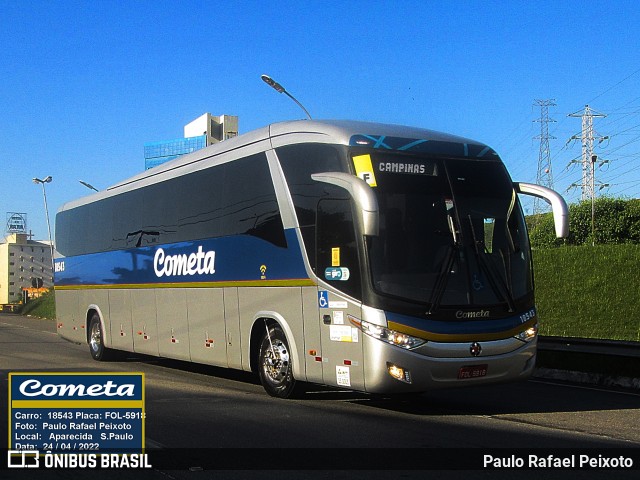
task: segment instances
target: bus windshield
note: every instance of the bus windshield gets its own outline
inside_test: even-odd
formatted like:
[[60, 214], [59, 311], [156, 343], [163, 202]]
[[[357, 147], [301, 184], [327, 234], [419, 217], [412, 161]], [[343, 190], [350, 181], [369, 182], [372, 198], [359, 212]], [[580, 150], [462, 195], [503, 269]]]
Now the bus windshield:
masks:
[[523, 215], [509, 176], [501, 162], [459, 159], [437, 159], [405, 155], [376, 153], [371, 155], [375, 179], [374, 189], [380, 207], [380, 234], [370, 240], [368, 252], [374, 290], [380, 294], [427, 305], [430, 314], [442, 307], [451, 307], [503, 305], [507, 311], [514, 311], [514, 301], [529, 294], [533, 288], [530, 251]]

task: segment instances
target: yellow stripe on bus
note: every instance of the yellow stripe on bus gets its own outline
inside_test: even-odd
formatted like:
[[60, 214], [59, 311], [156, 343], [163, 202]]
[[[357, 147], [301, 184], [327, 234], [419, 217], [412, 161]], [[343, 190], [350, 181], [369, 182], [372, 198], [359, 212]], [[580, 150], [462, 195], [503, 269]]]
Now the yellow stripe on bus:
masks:
[[472, 332], [459, 334], [445, 334], [435, 333], [419, 329], [402, 324], [390, 321], [388, 323], [388, 327], [393, 330], [430, 341], [443, 342], [462, 342], [485, 341], [500, 340], [512, 337], [533, 326], [538, 321], [535, 318], [527, 322], [521, 324], [516, 327], [505, 331], [485, 333], [476, 333]]
[[105, 289], [143, 289], [166, 288], [213, 288], [236, 287], [284, 287], [307, 286], [312, 286], [317, 285], [310, 279], [293, 279], [291, 280], [261, 280], [209, 282], [189, 282], [138, 284], [122, 284], [78, 285], [65, 285], [55, 286], [55, 290], [82, 290]]

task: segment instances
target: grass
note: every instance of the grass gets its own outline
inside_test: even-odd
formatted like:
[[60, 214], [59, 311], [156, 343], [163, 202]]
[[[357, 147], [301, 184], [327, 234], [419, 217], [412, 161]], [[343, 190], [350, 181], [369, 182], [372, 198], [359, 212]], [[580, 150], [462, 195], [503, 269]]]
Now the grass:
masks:
[[640, 245], [608, 245], [591, 247], [585, 246], [535, 250], [533, 254], [536, 279], [536, 300], [540, 321], [540, 331], [542, 335], [640, 341], [640, 276], [637, 271], [640, 264]]
[[55, 297], [53, 289], [50, 290], [38, 298], [30, 301], [22, 307], [20, 314], [25, 315], [29, 315], [35, 317], [49, 319], [56, 319], [55, 306]]

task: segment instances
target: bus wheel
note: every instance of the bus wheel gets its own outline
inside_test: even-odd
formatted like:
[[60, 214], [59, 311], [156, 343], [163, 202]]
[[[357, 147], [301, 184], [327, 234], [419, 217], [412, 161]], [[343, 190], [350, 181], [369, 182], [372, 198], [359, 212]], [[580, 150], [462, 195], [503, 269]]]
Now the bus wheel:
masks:
[[88, 341], [91, 355], [96, 361], [107, 360], [111, 357], [111, 350], [106, 348], [104, 345], [104, 335], [98, 314], [94, 312], [89, 325], [89, 336]]
[[284, 398], [289, 398], [293, 396], [295, 391], [296, 381], [293, 376], [292, 369], [292, 362], [288, 344], [284, 333], [280, 327], [276, 325], [267, 328], [265, 324], [266, 331], [261, 341], [259, 353], [259, 374], [262, 385], [268, 394], [275, 397]]

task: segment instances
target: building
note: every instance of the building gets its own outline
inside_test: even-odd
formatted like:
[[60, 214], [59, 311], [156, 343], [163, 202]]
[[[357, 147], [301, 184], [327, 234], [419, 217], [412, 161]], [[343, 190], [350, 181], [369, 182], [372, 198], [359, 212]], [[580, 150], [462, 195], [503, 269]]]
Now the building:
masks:
[[145, 166], [145, 170], [149, 169], [173, 159], [179, 156], [193, 152], [206, 146], [206, 135], [199, 136], [154, 142], [148, 142], [144, 144]]
[[214, 116], [209, 113], [206, 113], [184, 126], [184, 138], [144, 143], [145, 169], [149, 169], [185, 154], [191, 153], [202, 148], [238, 135], [238, 117], [228, 115]]
[[48, 288], [53, 286], [53, 277], [51, 253], [51, 247], [49, 241], [40, 241], [30, 240], [27, 233], [10, 233], [0, 245], [0, 304], [18, 303], [23, 300], [23, 290], [35, 288]]

